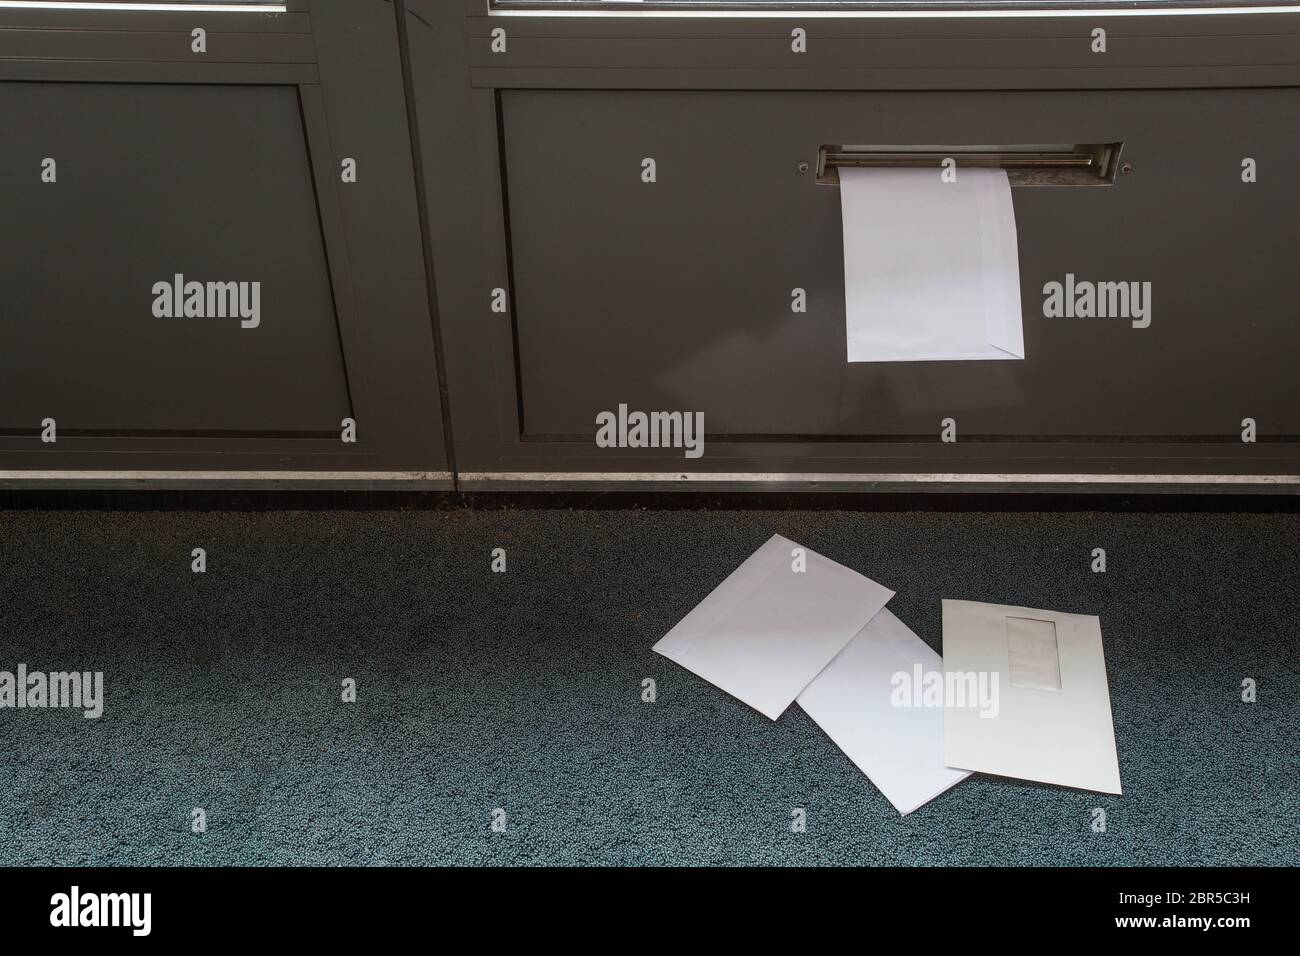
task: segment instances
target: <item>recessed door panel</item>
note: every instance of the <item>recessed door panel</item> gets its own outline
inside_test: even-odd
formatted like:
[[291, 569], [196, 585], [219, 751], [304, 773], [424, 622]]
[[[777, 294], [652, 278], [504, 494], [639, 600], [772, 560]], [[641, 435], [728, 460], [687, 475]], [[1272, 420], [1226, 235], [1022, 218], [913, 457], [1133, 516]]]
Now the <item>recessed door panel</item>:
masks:
[[[1032, 440], [1082, 438], [1197, 438], [1238, 441], [1242, 417], [1255, 417], [1263, 434], [1300, 436], [1300, 408], [1293, 259], [1300, 244], [1300, 199], [1290, 179], [1291, 158], [1300, 153], [1300, 93], [1291, 89], [1249, 90], [914, 93], [565, 91], [506, 90], [500, 93], [523, 433], [531, 437], [592, 435], [596, 413], [618, 407], [703, 411], [710, 435], [813, 438], [857, 436], [933, 441], [942, 418], [955, 417], [963, 435]], [[1118, 143], [1132, 168], [1101, 188], [1036, 186], [1014, 189], [1026, 356], [1023, 361], [847, 363], [839, 188], [815, 183], [817, 149], [824, 144]], [[1151, 325], [1140, 329], [1124, 318], [1046, 318], [1043, 287], [1069, 274], [1082, 281], [1151, 283]], [[1258, 182], [1242, 182], [1242, 160], [1257, 160]], [[807, 290], [807, 312], [791, 312], [794, 288]], [[655, 160], [655, 183], [642, 182], [645, 159]]]
[[[2, 229], [0, 233], [0, 429], [30, 429], [49, 416], [63, 429], [117, 432], [336, 432], [351, 403], [298, 96], [295, 87], [53, 83], [0, 83]], [[158, 283], [182, 288], [161, 303]]]

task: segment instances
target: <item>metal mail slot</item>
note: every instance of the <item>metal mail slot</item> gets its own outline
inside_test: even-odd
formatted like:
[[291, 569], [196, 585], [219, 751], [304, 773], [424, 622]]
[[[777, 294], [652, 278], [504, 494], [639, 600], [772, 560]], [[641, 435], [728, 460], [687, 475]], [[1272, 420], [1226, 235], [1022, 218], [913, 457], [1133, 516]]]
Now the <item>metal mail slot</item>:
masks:
[[817, 184], [839, 185], [838, 169], [842, 167], [938, 167], [950, 158], [958, 167], [999, 168], [1006, 170], [1011, 185], [1095, 186], [1113, 184], [1119, 164], [1123, 142], [1100, 144], [989, 146], [922, 145], [916, 146], [883, 145], [867, 146], [824, 145], [819, 148], [816, 175]]

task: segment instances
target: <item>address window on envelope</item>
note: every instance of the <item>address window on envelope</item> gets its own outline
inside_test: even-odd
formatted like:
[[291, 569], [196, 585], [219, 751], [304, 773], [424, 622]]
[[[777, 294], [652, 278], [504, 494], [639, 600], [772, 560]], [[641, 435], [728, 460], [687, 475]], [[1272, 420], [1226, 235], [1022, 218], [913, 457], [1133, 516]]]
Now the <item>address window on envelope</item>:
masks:
[[1006, 620], [1008, 644], [1009, 679], [1012, 686], [1058, 692], [1062, 690], [1056, 627], [1055, 622], [1009, 616]]

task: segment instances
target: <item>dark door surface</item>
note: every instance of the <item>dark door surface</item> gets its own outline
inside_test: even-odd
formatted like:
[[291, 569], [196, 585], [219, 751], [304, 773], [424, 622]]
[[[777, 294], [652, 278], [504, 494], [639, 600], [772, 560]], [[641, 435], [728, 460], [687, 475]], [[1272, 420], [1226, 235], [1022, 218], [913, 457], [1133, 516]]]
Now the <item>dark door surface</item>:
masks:
[[[0, 188], [8, 198], [0, 251], [6, 274], [0, 317], [0, 401], [5, 427], [33, 426], [48, 415], [67, 429], [203, 431], [333, 431], [351, 411], [338, 329], [296, 91], [287, 87], [0, 83], [0, 113], [6, 120], [6, 147], [0, 154]], [[156, 310], [155, 283], [174, 287], [176, 274], [204, 284], [202, 316], [178, 314], [171, 296]], [[207, 282], [243, 282], [245, 313], [223, 316], [232, 300], [223, 286], [215, 315], [207, 315]], [[41, 168], [35, 157], [54, 158], [57, 181], [36, 188]]]
[[[511, 90], [501, 96], [524, 435], [590, 435], [599, 410], [617, 408], [703, 410], [711, 434], [766, 436], [931, 436], [945, 416], [957, 419], [965, 436], [1236, 438], [1245, 415], [1273, 434], [1300, 435], [1300, 351], [1291, 262], [1300, 242], [1300, 202], [1282, 158], [1300, 152], [1300, 93], [1293, 90], [1232, 90], [1018, 93], [622, 92]], [[847, 363], [839, 190], [797, 170], [825, 143], [1037, 143], [1122, 141], [1131, 170], [1109, 187], [1019, 187], [1012, 189], [1019, 242], [1026, 357], [1023, 361]], [[1042, 287], [1069, 274], [1083, 280], [1151, 283], [1151, 323], [1143, 329], [1121, 318], [1046, 318]], [[1242, 183], [1241, 158], [1257, 156], [1269, 170], [1254, 184]], [[640, 181], [644, 156], [657, 161], [657, 182]], [[791, 312], [794, 288], [807, 290], [807, 313]]]

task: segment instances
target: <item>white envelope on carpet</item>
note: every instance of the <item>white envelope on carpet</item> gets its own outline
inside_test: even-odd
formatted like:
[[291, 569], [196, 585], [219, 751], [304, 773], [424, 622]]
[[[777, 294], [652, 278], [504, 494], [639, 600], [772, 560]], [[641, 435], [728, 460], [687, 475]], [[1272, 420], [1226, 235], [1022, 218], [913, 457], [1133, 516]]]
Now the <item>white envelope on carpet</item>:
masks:
[[1000, 169], [958, 168], [955, 181], [945, 182], [937, 168], [840, 168], [848, 362], [1024, 359], [1017, 235], [1011, 192], [1006, 172]]
[[924, 675], [942, 674], [942, 658], [886, 608], [881, 610], [797, 698], [799, 705], [904, 816], [969, 776], [968, 772], [944, 767], [943, 706], [923, 701], [921, 683]]
[[655, 645], [653, 649], [775, 720], [895, 593], [860, 574], [778, 535], [774, 535]]
[[[946, 691], [944, 721], [945, 763], [952, 767], [1106, 793], [1121, 793], [1120, 779], [1100, 624], [1098, 617], [1035, 609], [963, 601], [943, 600], [943, 657]], [[969, 701], [982, 679], [995, 689], [996, 713], [991, 717]]]

